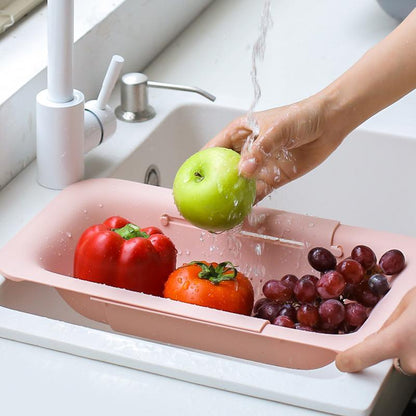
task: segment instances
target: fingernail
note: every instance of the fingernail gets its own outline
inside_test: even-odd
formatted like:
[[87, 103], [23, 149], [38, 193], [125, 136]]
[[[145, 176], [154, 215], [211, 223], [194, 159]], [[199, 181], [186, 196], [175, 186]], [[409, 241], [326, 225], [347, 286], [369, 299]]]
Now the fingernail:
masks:
[[249, 158], [251, 159], [244, 160], [240, 165], [240, 173], [243, 174], [250, 176], [254, 174], [257, 168], [257, 162], [255, 158]]

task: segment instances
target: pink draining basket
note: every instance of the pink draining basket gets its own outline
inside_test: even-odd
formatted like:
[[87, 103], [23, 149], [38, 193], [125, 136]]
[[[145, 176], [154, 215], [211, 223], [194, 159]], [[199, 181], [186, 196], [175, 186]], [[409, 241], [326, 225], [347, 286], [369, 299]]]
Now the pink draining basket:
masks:
[[[212, 235], [189, 224], [180, 216], [174, 204], [171, 190], [118, 179], [94, 179], [77, 183], [66, 188], [37, 216], [0, 250], [0, 271], [6, 278], [16, 281], [28, 281], [54, 287], [71, 307], [79, 313], [91, 319], [109, 324], [116, 331], [149, 339], [280, 366], [302, 369], [318, 368], [333, 361], [336, 353], [357, 343], [380, 328], [404, 295], [416, 282], [415, 250], [416, 240], [410, 237], [344, 225], [336, 221], [262, 208], [255, 208], [241, 230]], [[252, 280], [257, 298], [261, 296], [261, 287], [266, 279], [279, 278], [288, 272], [300, 275], [313, 272], [306, 260], [309, 248], [317, 245], [329, 248], [339, 257], [347, 256], [356, 244], [371, 245], [378, 257], [390, 248], [398, 248], [406, 254], [407, 268], [395, 279], [390, 291], [377, 305], [364, 325], [354, 333], [342, 335], [314, 333], [275, 326], [264, 320], [170, 300], [72, 278], [74, 252], [78, 239], [85, 228], [114, 215], [120, 215], [143, 227], [153, 225], [160, 227], [174, 242], [178, 250], [178, 265], [194, 260], [231, 261]]]

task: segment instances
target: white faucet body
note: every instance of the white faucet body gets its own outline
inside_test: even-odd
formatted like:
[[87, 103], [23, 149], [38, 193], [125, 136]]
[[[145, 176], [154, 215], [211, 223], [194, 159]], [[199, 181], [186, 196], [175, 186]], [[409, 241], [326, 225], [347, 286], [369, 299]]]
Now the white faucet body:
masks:
[[115, 132], [116, 124], [116, 119], [112, 110], [107, 104], [124, 62], [123, 58], [117, 55], [113, 56], [97, 100], [89, 101], [86, 105], [82, 92], [73, 89], [72, 68], [74, 21], [74, 0], [48, 0], [48, 87], [37, 95], [36, 118], [38, 180], [41, 185], [53, 189], [61, 189], [84, 178], [84, 153], [101, 143]]
[[71, 184], [81, 180], [84, 176], [84, 95], [79, 91], [74, 91], [74, 97], [70, 102], [60, 103], [52, 102], [48, 95], [48, 90], [43, 90], [37, 96], [37, 123], [36, 127], [37, 141], [37, 158], [38, 180], [41, 185], [52, 189], [62, 189]]

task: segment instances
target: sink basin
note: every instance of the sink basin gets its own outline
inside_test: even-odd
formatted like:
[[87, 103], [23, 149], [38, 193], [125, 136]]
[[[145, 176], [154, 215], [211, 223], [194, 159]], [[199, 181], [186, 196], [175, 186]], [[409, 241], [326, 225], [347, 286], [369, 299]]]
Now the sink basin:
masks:
[[[236, 117], [242, 114], [241, 110], [209, 105], [194, 105], [181, 106], [173, 110], [154, 130], [149, 138], [145, 141], [111, 173], [111, 177], [153, 184], [165, 187], [172, 187], [176, 172], [182, 163], [191, 155], [201, 149], [205, 143]], [[152, 175], [153, 171], [157, 174], [158, 180]]]
[[[408, 235], [416, 237], [416, 218], [413, 214], [416, 209], [416, 197], [413, 192], [408, 192], [410, 178], [416, 177], [416, 166], [414, 159], [416, 140], [409, 138], [389, 135], [363, 130], [355, 130], [326, 161], [310, 173], [278, 190], [261, 202], [261, 206], [325, 218], [337, 220], [342, 223]], [[211, 138], [236, 117], [243, 114], [243, 110], [206, 104], [187, 104], [175, 108], [166, 117], [137, 148], [110, 173], [111, 177], [171, 187], [178, 167], [192, 154], [200, 149]]]
[[[112, 171], [112, 179], [94, 179], [74, 184], [63, 191], [0, 252], [0, 270], [12, 280], [38, 283], [56, 288], [69, 305], [83, 316], [97, 322], [109, 324], [117, 331], [161, 341], [223, 354], [231, 354], [228, 345], [212, 343], [202, 334], [224, 332], [223, 338], [240, 339], [239, 345], [252, 345], [249, 349], [235, 349], [234, 356], [267, 363], [295, 368], [318, 368], [331, 362], [337, 352], [360, 341], [380, 326], [400, 298], [412, 285], [411, 244], [416, 244], [411, 237], [340, 224], [339, 217], [364, 220], [361, 213], [390, 207], [378, 200], [387, 182], [393, 175], [390, 162], [387, 176], [382, 178], [380, 190], [376, 187], [371, 176], [383, 160], [382, 148], [383, 138], [377, 137], [377, 146], [370, 159], [362, 150], [376, 144], [371, 142], [376, 136], [358, 133], [348, 141], [350, 148], [340, 149], [335, 157], [311, 175], [279, 191], [278, 198], [274, 195], [251, 213], [240, 230], [212, 235], [189, 224], [177, 212], [170, 189], [177, 169], [185, 159], [197, 150], [240, 112], [215, 106], [185, 105], [172, 110], [143, 142]], [[71, 277], [75, 246], [83, 230], [113, 215], [120, 215], [141, 226], [157, 225], [171, 238], [178, 250], [178, 266], [193, 260], [230, 261], [252, 280], [256, 299], [261, 298], [264, 281], [291, 273], [298, 275], [315, 274], [306, 261], [309, 248], [315, 246], [328, 247], [338, 258], [347, 257], [356, 244], [370, 245], [379, 256], [391, 248], [399, 248], [407, 255], [409, 264], [386, 297], [380, 303], [360, 330], [352, 334], [334, 336], [283, 329], [257, 318], [235, 317], [225, 313], [183, 304], [132, 292], [81, 281]], [[37, 247], [29, 244], [19, 262], [15, 260], [27, 243], [36, 237]], [[306, 207], [313, 209], [314, 216], [293, 212]], [[171, 327], [182, 328], [182, 335], [168, 331]], [[354, 179], [351, 163], [359, 163], [353, 171], [362, 171]], [[154, 322], [148, 329], [141, 321]], [[277, 355], [273, 352], [279, 343], [281, 352]], [[144, 185], [137, 182], [149, 182], [160, 186]], [[184, 337], [189, 331], [199, 335]], [[387, 165], [383, 165], [380, 174], [385, 173]], [[282, 204], [288, 211], [279, 210]], [[139, 322], [138, 326], [126, 323]]]
[[[377, 376], [377, 383], [373, 383], [372, 376], [354, 379], [352, 384], [330, 364], [335, 352], [376, 330], [411, 284], [412, 265], [390, 296], [386, 297], [372, 320], [358, 337], [350, 336], [332, 343], [328, 341], [327, 333], [297, 338], [296, 331], [272, 326], [254, 318], [245, 317], [241, 322], [221, 313], [210, 312], [202, 323], [196, 319], [200, 309], [191, 305], [186, 306], [189, 319], [196, 330], [207, 324], [212, 335], [216, 325], [228, 343], [219, 351], [208, 347], [208, 354], [201, 356], [200, 361], [207, 362], [211, 358], [221, 364], [221, 378], [217, 375], [218, 369], [210, 366], [202, 375], [202, 367], [180, 364], [175, 367], [173, 356], [165, 358], [166, 367], [139, 362], [136, 356], [120, 360], [123, 350], [96, 353], [101, 347], [99, 343], [90, 348], [71, 347], [67, 341], [57, 348], [73, 353], [104, 360], [246, 394], [320, 410], [341, 412], [350, 407], [352, 396], [358, 414], [368, 414], [388, 370], [383, 369]], [[415, 152], [416, 142], [409, 139], [382, 135], [365, 131], [356, 131], [326, 162], [310, 174], [275, 192], [261, 203], [258, 209], [260, 214], [268, 209], [289, 211], [292, 219], [302, 218], [303, 227], [290, 227], [294, 241], [302, 239], [302, 231], [319, 239], [320, 223], [325, 228], [325, 244], [331, 244], [330, 235], [336, 235], [333, 248], [341, 255], [363, 236], [381, 253], [390, 244], [406, 246], [415, 242], [400, 235], [416, 236], [416, 224], [411, 214], [416, 207], [415, 201], [403, 180], [403, 165], [410, 180], [416, 173], [411, 157]], [[52, 231], [42, 221], [37, 241], [45, 243], [33, 252], [32, 265], [37, 269], [24, 276], [4, 269], [4, 262], [12, 256], [0, 257], [0, 270], [9, 277], [0, 287], [0, 306], [60, 322], [60, 326], [68, 324], [75, 335], [80, 327], [118, 336], [120, 332], [180, 345], [174, 328], [181, 313], [175, 305], [175, 314], [167, 316], [164, 329], [169, 335], [169, 339], [156, 336], [150, 327], [146, 333], [141, 333], [140, 318], [155, 325], [154, 305], [147, 294], [136, 300], [130, 293], [119, 298], [121, 289], [111, 288], [109, 292], [96, 291], [95, 284], [87, 282], [79, 287], [72, 286], [71, 267], [74, 246], [83, 226], [109, 215], [113, 197], [105, 186], [99, 192], [100, 201], [91, 197], [91, 189], [87, 188], [81, 199], [72, 204], [64, 201], [63, 207], [54, 199], [42, 215], [44, 220], [58, 218]], [[192, 235], [192, 248], [179, 242], [179, 261], [189, 261], [191, 252], [201, 239], [205, 240], [204, 253], [211, 256], [213, 237], [185, 224], [168, 200], [175, 172], [186, 158], [199, 149], [224, 126], [243, 112], [239, 109], [193, 103], [176, 106], [152, 124], [143, 138], [133, 142], [147, 127], [139, 124], [119, 126], [117, 141], [104, 144], [114, 147], [114, 155], [123, 141], [133, 149], [114, 166], [104, 159], [98, 159], [96, 176], [105, 176], [128, 181], [127, 189], [151, 195], [159, 195], [163, 206], [153, 206], [151, 219], [160, 220], [160, 214], [169, 211], [170, 224], [166, 224], [167, 234], [172, 226], [178, 242], [183, 234]], [[244, 345], [244, 331], [252, 343], [259, 334], [266, 336], [268, 353], [270, 358], [274, 340], [285, 338], [286, 352], [275, 361], [256, 357], [250, 348], [230, 359], [226, 356], [234, 337], [227, 338], [227, 325]], [[286, 361], [294, 344], [303, 353], [309, 349], [324, 357], [313, 362], [298, 358], [297, 368], [315, 368], [307, 371], [280, 368], [275, 365], [292, 366]], [[250, 253], [260, 247], [263, 253], [277, 250], [273, 243], [264, 240], [241, 239], [251, 244]], [[276, 266], [264, 256], [250, 272], [262, 276]], [[138, 216], [142, 215], [140, 198], [136, 195], [133, 204], [119, 203], [120, 208]], [[229, 368], [245, 369], [248, 373], [236, 382]], [[311, 391], [301, 391], [296, 387], [303, 382], [311, 383]], [[192, 348], [205, 349], [197, 342], [184, 345], [191, 355]], [[162, 298], [155, 302], [162, 314], [167, 311]], [[163, 188], [144, 187], [134, 182], [156, 183]], [[82, 223], [72, 221], [75, 210], [81, 211]], [[25, 335], [24, 342], [51, 344], [39, 338], [33, 341]], [[138, 323], [128, 321], [128, 310], [134, 311]], [[64, 225], [54, 207], [65, 213]], [[220, 237], [222, 248], [227, 249], [226, 237]], [[83, 298], [81, 304], [75, 299], [82, 290]], [[28, 227], [39, 226], [39, 216]], [[270, 223], [267, 230], [273, 236], [275, 229]], [[186, 332], [186, 322], [181, 322], [179, 328]], [[19, 254], [27, 252], [17, 243]], [[364, 231], [363, 226], [382, 231]], [[92, 301], [95, 305], [92, 312], [88, 306]], [[116, 321], [121, 319], [125, 324], [120, 327]], [[339, 222], [357, 227], [339, 226]], [[327, 384], [343, 387], [330, 389]], [[293, 261], [299, 258], [294, 249]], [[47, 278], [37, 279], [46, 272]], [[358, 394], [367, 388], [368, 394]], [[95, 337], [91, 330], [87, 337]], [[119, 187], [113, 182], [114, 192]], [[333, 403], [333, 408], [328, 408], [328, 402]], [[54, 246], [48, 248], [45, 240]], [[279, 380], [292, 380], [288, 384]], [[106, 182], [114, 179], [97, 179]], [[391, 158], [392, 147], [396, 151]], [[259, 296], [259, 283], [256, 290]]]

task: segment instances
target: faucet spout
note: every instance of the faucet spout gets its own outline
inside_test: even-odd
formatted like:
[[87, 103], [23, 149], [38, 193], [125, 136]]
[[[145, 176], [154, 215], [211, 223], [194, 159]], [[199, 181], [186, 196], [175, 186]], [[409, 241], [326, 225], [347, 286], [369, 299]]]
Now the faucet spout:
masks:
[[67, 102], [72, 101], [74, 97], [73, 90], [73, 76], [72, 72], [73, 58], [74, 18], [74, 0], [48, 0], [48, 64], [47, 79], [49, 99], [53, 102]]
[[43, 186], [53, 189], [61, 189], [84, 178], [84, 152], [100, 144], [116, 130], [116, 119], [114, 113], [107, 104], [114, 86], [119, 76], [124, 59], [117, 55], [113, 56], [98, 99], [85, 103], [84, 95], [80, 91], [73, 89], [72, 66], [74, 27], [74, 0], [48, 0], [48, 66], [47, 89], [40, 92], [36, 98], [36, 118], [38, 182]]

